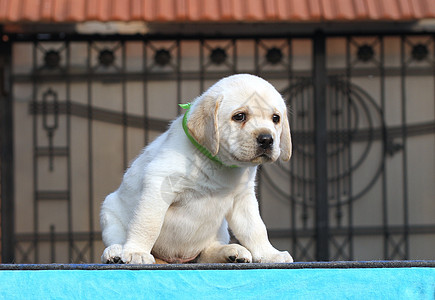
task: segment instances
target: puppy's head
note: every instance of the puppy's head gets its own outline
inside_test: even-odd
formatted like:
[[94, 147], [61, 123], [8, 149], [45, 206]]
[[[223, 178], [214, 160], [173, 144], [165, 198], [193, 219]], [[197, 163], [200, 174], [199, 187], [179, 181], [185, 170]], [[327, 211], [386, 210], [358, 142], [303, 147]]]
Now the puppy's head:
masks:
[[291, 156], [291, 139], [286, 107], [282, 97], [270, 83], [256, 76], [244, 74], [240, 74], [224, 78], [211, 87], [193, 103], [187, 126], [191, 135], [214, 155], [218, 156], [221, 161], [229, 165], [247, 166], [276, 161], [280, 156], [283, 161], [288, 161]]

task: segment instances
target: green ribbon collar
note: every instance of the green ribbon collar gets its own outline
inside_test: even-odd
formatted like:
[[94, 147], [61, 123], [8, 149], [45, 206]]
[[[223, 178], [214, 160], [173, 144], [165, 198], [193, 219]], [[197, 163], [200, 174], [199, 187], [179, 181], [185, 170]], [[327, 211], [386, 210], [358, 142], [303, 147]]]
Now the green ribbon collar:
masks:
[[200, 152], [211, 160], [215, 162], [220, 165], [232, 168], [236, 168], [239, 166], [233, 165], [229, 165], [231, 166], [226, 165], [215, 156], [212, 155], [210, 151], [196, 141], [194, 137], [190, 134], [187, 125], [188, 114], [189, 112], [191, 107], [191, 103], [188, 103], [184, 104], [179, 104], [180, 107], [186, 110], [186, 111], [183, 118], [182, 125], [185, 133], [188, 138], [191, 142]]

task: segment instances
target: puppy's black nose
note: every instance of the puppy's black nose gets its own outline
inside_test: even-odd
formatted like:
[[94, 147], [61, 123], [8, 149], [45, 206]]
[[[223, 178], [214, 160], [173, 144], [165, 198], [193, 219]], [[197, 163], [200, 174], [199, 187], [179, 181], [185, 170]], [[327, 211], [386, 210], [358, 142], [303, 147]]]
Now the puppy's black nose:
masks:
[[271, 135], [269, 134], [260, 134], [257, 138], [258, 146], [265, 150], [266, 150], [271, 148], [273, 144], [273, 139]]

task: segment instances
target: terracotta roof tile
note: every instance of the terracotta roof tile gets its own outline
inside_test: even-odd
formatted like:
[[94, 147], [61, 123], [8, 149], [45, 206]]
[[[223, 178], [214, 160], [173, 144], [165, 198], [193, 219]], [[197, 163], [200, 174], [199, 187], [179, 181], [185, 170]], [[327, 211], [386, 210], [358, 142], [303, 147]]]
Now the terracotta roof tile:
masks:
[[312, 18], [311, 17], [311, 16], [307, 6], [307, 2], [305, 1], [292, 0], [288, 1], [289, 6], [287, 7], [288, 9], [288, 19], [291, 20], [300, 21], [304, 21]]
[[32, 0], [24, 0], [23, 2], [22, 0], [21, 11], [21, 16], [24, 20], [29, 21], [37, 21], [38, 19], [38, 14], [40, 17], [40, 1], [38, 0], [30, 1]]
[[276, 5], [277, 9], [276, 10], [276, 14], [275, 21], [290, 19], [289, 15], [291, 10], [295, 10], [292, 8], [293, 4], [294, 3], [290, 3], [294, 0], [276, 0]]
[[332, 20], [334, 20], [335, 16], [335, 9], [333, 0], [322, 0], [324, 1], [320, 1], [321, 6], [322, 14], [325, 19], [329, 21]]
[[423, 14], [423, 12], [421, 2], [423, 1], [415, 0], [410, 0], [409, 2], [413, 12], [416, 17], [421, 18]]
[[335, 15], [336, 19], [343, 20], [351, 20], [355, 18], [355, 11], [353, 3], [355, 1], [341, 0], [334, 0], [335, 2], [335, 10], [336, 14]]
[[[384, 19], [389, 20], [395, 20], [401, 17], [399, 13], [398, 5], [398, 1], [392, 0], [385, 0], [381, 1], [378, 1], [381, 7], [381, 11], [382, 13], [381, 17]], [[399, 1], [400, 2], [406, 2], [404, 1]]]
[[413, 13], [410, 2], [408, 1], [400, 1], [399, 4], [399, 9], [403, 17], [407, 18], [411, 18], [413, 17]]
[[175, 18], [179, 20], [187, 20], [189, 13], [187, 3], [188, 3], [187, 0], [177, 0], [179, 1], [175, 1], [175, 8], [174, 6], [175, 12]]
[[4, 19], [6, 18], [8, 14], [7, 15], [9, 5], [9, 1], [7, 0], [0, 0], [0, 19]]
[[130, 19], [131, 15], [130, 8], [131, 2], [129, 1], [122, 2], [120, 1], [112, 1], [112, 15], [115, 20], [123, 21], [127, 21]]
[[21, 9], [20, 9], [22, 4], [21, 1], [12, 1], [10, 0], [10, 2], [8, 8], [8, 12], [6, 16], [6, 18], [11, 20], [13, 22], [18, 21], [23, 19], [23, 17], [21, 15]]
[[424, 18], [435, 18], [435, 0], [430, 0], [0, 0], [0, 23], [29, 22], [63, 22], [104, 21], [133, 21], [142, 20], [146, 22], [296, 22], [307, 21], [311, 22], [328, 21], [375, 21], [379, 20], [400, 21], [414, 20]]
[[155, 1], [149, 0], [142, 0], [142, 17], [141, 17], [143, 20], [147, 20], [152, 19], [154, 15], [154, 10], [153, 12], [154, 6], [155, 5], [153, 5]]
[[234, 18], [234, 13], [235, 15], [236, 11], [233, 6], [234, 6], [234, 1], [230, 0], [221, 0], [220, 3], [221, 20], [226, 21], [226, 20], [230, 20]]
[[56, 22], [61, 22], [65, 19], [66, 11], [66, 1], [68, 0], [55, 0], [53, 4], [53, 11], [52, 9], [53, 17], [53, 21]]
[[264, 2], [261, 0], [253, 0], [249, 1], [245, 1], [245, 10], [246, 11], [245, 16], [245, 20], [248, 21], [254, 21], [264, 19], [264, 15], [265, 7]]
[[309, 0], [307, 1], [310, 12], [310, 15], [312, 19], [316, 20], [320, 20], [322, 17], [322, 12], [321, 1], [317, 0]]
[[155, 6], [154, 17], [157, 21], [164, 22], [169, 21], [176, 17], [175, 12], [175, 2], [172, 0], [160, 0], [154, 2]]
[[86, 4], [86, 19], [97, 19], [98, 17], [98, 0], [88, 0]]
[[276, 19], [277, 11], [277, 5], [276, 1], [272, 0], [267, 3], [264, 8], [264, 15], [265, 19], [273, 20]]
[[361, 20], [359, 19], [367, 19], [368, 17], [368, 11], [366, 2], [361, 0], [355, 0], [353, 1], [354, 7], [354, 9], [355, 19]]
[[[420, 4], [422, 5], [426, 4], [425, 8], [426, 10], [422, 13], [426, 12], [426, 14], [431, 15], [433, 17], [435, 17], [435, 1], [431, 0], [422, 0]], [[418, 2], [420, 1], [415, 1]]]
[[[67, 1], [66, 4], [67, 8], [64, 22], [79, 22], [84, 21], [88, 18], [87, 17], [85, 10], [85, 1], [83, 0], [74, 0], [74, 2], [70, 1]], [[96, 7], [96, 12], [95, 17], [99, 17], [100, 16], [96, 13], [101, 9], [98, 7]]]
[[199, 6], [201, 10], [201, 12], [200, 19], [206, 21], [215, 21], [219, 20], [220, 15], [219, 6], [219, 2], [221, 1], [215, 1], [199, 0]]
[[367, 19], [378, 20], [376, 19], [381, 19], [381, 16], [379, 2], [378, 0], [366, 0], [367, 10]]
[[135, 20], [140, 20], [142, 17], [142, 2], [144, 1], [138, 0], [131, 0], [130, 3], [130, 18], [132, 21]]
[[44, 20], [49, 20], [53, 14], [52, 12], [54, 4], [54, 1], [48, 0], [41, 0], [41, 19]]

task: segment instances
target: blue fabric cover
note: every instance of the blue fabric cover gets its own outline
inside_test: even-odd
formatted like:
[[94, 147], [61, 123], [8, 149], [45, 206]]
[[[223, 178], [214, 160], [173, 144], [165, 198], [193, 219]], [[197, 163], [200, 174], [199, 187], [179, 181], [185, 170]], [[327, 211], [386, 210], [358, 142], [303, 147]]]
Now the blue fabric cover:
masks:
[[0, 271], [0, 299], [7, 299], [171, 299], [336, 299], [435, 299], [435, 268], [374, 268], [372, 269], [292, 269], [232, 270], [53, 270], [31, 271]]

